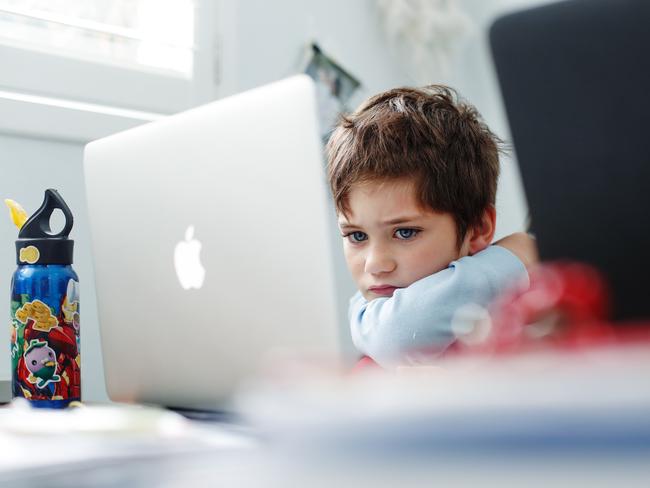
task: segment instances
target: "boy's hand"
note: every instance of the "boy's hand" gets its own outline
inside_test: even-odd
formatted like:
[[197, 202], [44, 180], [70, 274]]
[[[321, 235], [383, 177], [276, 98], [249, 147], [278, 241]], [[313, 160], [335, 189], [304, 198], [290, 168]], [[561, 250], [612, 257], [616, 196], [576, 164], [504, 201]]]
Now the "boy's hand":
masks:
[[528, 268], [538, 263], [539, 259], [537, 248], [535, 241], [531, 236], [523, 232], [518, 232], [505, 237], [494, 243], [507, 249], [517, 256], [522, 261], [526, 268]]

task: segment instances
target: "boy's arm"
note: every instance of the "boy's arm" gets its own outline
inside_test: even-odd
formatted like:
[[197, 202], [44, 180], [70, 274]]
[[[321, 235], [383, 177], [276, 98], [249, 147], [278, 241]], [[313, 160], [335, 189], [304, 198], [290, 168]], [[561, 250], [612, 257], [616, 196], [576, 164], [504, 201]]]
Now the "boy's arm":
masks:
[[486, 307], [506, 288], [514, 282], [528, 277], [524, 266], [514, 253], [504, 246], [490, 246], [473, 256], [465, 257], [451, 263], [448, 268], [420, 280], [405, 288], [396, 290], [392, 297], [376, 299], [368, 302], [358, 293], [351, 299], [349, 313], [353, 343], [357, 349], [384, 367], [391, 368], [399, 365], [418, 364], [418, 351], [426, 350], [429, 355], [444, 351], [455, 339], [451, 327], [452, 317], [460, 306], [471, 303]]
[[505, 237], [496, 242], [495, 245], [498, 245], [507, 249], [517, 256], [527, 268], [529, 268], [539, 262], [539, 258], [535, 239], [528, 234], [523, 232], [518, 232]]

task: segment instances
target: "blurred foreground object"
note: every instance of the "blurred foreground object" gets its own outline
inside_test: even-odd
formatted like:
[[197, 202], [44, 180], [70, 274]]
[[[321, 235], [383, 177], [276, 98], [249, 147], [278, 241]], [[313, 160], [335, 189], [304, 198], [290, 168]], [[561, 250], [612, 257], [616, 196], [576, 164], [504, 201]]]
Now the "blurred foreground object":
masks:
[[[153, 407], [114, 404], [106, 405], [89, 405], [66, 409], [45, 409], [33, 408], [33, 403], [17, 397], [11, 404], [0, 409], [0, 445], [2, 449], [0, 460], [0, 486], [13, 486], [84, 487], [91, 486], [114, 487], [162, 486], [169, 487], [199, 486], [198, 479], [209, 486], [233, 486], [227, 483], [209, 483], [210, 476], [223, 476], [219, 470], [211, 471], [214, 463], [230, 453], [255, 449], [259, 442], [244, 429], [229, 425], [192, 422], [177, 413]], [[44, 450], [39, 450], [38, 446], [49, 446]]]
[[604, 278], [595, 268], [585, 264], [566, 262], [541, 265], [530, 271], [530, 286], [518, 287], [500, 297], [493, 305], [489, 316], [470, 314], [463, 326], [455, 328], [458, 341], [446, 352], [446, 356], [470, 352], [504, 354], [532, 352], [547, 348], [571, 350], [593, 346], [608, 346], [638, 340], [650, 342], [650, 321], [647, 327], [631, 327], [610, 321], [610, 306], [609, 287]]
[[610, 307], [608, 288], [603, 277], [593, 268], [587, 265], [576, 263], [556, 263], [539, 266], [530, 272], [530, 286], [526, 289], [517, 289], [501, 297], [495, 305], [493, 314], [494, 326], [489, 342], [492, 348], [497, 352], [515, 351], [522, 352], [528, 349], [539, 349], [546, 346], [565, 348], [573, 348], [605, 342], [609, 343], [615, 339], [613, 326], [607, 322]]
[[270, 486], [315, 486], [308, 481], [319, 480], [321, 486], [431, 486], [432, 479], [443, 486], [571, 486], [587, 484], [598, 486], [646, 486], [650, 475], [650, 383], [650, 343], [625, 344], [571, 349], [541, 348], [534, 354], [458, 354], [443, 358], [434, 366], [404, 368], [403, 374], [389, 374], [378, 368], [341, 378], [305, 376], [303, 383], [270, 381], [240, 394], [240, 410], [270, 443], [269, 455], [256, 473], [266, 473], [264, 478], [275, 481]]

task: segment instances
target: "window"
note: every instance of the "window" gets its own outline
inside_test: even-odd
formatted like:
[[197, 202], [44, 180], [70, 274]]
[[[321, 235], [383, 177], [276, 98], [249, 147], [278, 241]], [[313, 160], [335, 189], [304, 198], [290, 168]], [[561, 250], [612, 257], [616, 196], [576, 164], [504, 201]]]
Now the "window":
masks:
[[[176, 113], [206, 99], [196, 95], [196, 86], [206, 86], [206, 80], [196, 80], [195, 73], [214, 73], [215, 69], [207, 69], [199, 63], [214, 63], [214, 31], [216, 12], [211, 0], [0, 0], [0, 92], [42, 96], [57, 99], [157, 114]], [[197, 38], [207, 45], [197, 47]]]
[[0, 0], [0, 42], [6, 45], [31, 49], [96, 62], [102, 62], [135, 69], [148, 70], [190, 78], [192, 74], [194, 32], [194, 0], [169, 0], [162, 2], [158, 0]]

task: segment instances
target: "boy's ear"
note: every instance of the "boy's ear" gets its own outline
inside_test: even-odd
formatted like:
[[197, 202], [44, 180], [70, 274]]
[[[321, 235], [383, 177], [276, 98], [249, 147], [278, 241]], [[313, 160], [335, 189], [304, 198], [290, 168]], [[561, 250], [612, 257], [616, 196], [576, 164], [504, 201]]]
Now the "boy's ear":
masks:
[[495, 207], [491, 205], [484, 212], [480, 224], [468, 230], [468, 235], [466, 236], [469, 256], [475, 254], [487, 248], [492, 242], [495, 230], [496, 222], [496, 211]]

